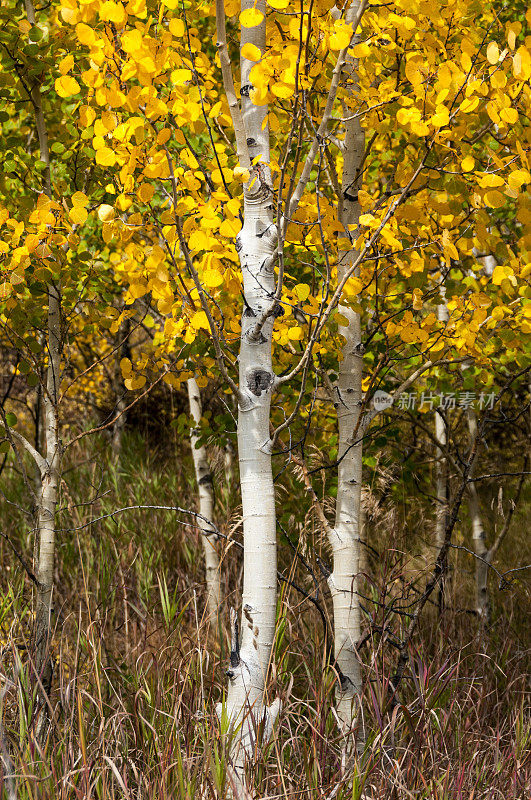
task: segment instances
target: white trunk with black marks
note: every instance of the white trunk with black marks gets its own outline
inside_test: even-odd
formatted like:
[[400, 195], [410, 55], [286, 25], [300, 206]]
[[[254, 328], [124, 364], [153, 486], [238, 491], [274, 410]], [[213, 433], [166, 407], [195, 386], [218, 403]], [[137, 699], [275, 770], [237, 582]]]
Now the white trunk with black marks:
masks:
[[131, 328], [131, 322], [130, 318], [126, 318], [122, 322], [119, 328], [118, 334], [118, 341], [121, 343], [116, 352], [113, 381], [113, 387], [115, 399], [115, 406], [114, 410], [115, 420], [112, 429], [111, 440], [112, 454], [114, 463], [118, 463], [121, 455], [123, 434], [125, 429], [127, 414], [126, 410], [127, 406], [127, 393], [121, 367], [121, 360], [124, 358], [129, 358], [131, 354], [131, 350], [129, 342], [129, 336]]
[[[232, 752], [234, 764], [240, 776], [245, 759], [252, 760], [258, 723], [262, 723], [264, 740], [270, 733], [278, 711], [278, 703], [266, 706], [266, 680], [275, 635], [277, 584], [277, 555], [275, 501], [269, 440], [271, 393], [274, 382], [272, 363], [272, 340], [273, 318], [267, 320], [256, 341], [250, 336], [257, 318], [270, 307], [276, 286], [271, 258], [276, 247], [270, 173], [268, 167], [261, 166], [251, 172], [255, 178], [253, 186], [245, 188], [243, 227], [237, 238], [243, 281], [244, 302], [239, 367], [238, 449], [242, 504], [244, 547], [244, 578], [239, 649], [231, 654], [227, 711], [235, 729]], [[270, 160], [267, 107], [254, 106], [250, 98], [250, 72], [253, 62], [241, 57], [241, 104], [246, 137], [251, 159], [260, 155], [262, 163]], [[265, 52], [265, 20], [258, 26], [242, 30], [241, 46], [251, 42]], [[242, 11], [255, 6], [265, 14], [267, 5], [261, 0], [242, 0]]]
[[[44, 423], [45, 464], [41, 470], [41, 485], [38, 497], [37, 520], [38, 556], [37, 575], [38, 583], [35, 628], [36, 665], [46, 692], [50, 690], [52, 675], [52, 664], [49, 651], [51, 624], [55, 545], [55, 520], [60, 470], [61, 449], [59, 436], [58, 403], [60, 376], [61, 332], [61, 301], [60, 288], [55, 285], [48, 285], [47, 352], [48, 360], [45, 389], [43, 393]], [[43, 189], [48, 198], [52, 198], [50, 159], [47, 130], [43, 111], [40, 84], [37, 80], [31, 91], [31, 101], [33, 106], [40, 150], [40, 159], [45, 165], [43, 172]], [[35, 13], [32, 0], [24, 0], [28, 22], [35, 26]]]
[[[447, 426], [444, 417], [436, 409], [435, 416], [436, 463], [436, 504], [435, 544], [436, 550], [435, 556], [436, 558], [444, 542], [448, 511], [448, 471], [446, 454], [447, 442]], [[446, 303], [440, 303], [437, 308], [438, 321], [444, 324], [448, 322], [449, 316]], [[442, 290], [443, 298], [446, 295]]]
[[[486, 536], [482, 521], [477, 490], [474, 482], [470, 482], [468, 488], [468, 501], [472, 530], [473, 547], [476, 555], [475, 564], [475, 598], [476, 612], [481, 623], [487, 623], [489, 619], [488, 574], [491, 557], [486, 545]], [[478, 434], [477, 421], [474, 409], [470, 408], [467, 413], [467, 419], [471, 445], [476, 441]], [[472, 478], [474, 464], [468, 477]]]
[[[213, 523], [214, 501], [213, 481], [205, 445], [197, 446], [199, 438], [198, 430], [202, 414], [202, 405], [199, 387], [195, 378], [190, 378], [187, 382], [190, 411], [196, 427], [191, 430], [190, 437], [199, 498], [199, 512], [203, 518]], [[199, 524], [202, 535], [202, 544], [204, 552], [207, 594], [207, 609], [212, 620], [216, 620], [221, 602], [220, 566], [217, 545], [217, 536], [212, 527], [200, 519]]]
[[37, 575], [39, 586], [37, 593], [37, 601], [35, 627], [36, 637], [36, 665], [41, 674], [44, 687], [48, 692], [51, 682], [51, 663], [49, 655], [49, 644], [51, 623], [55, 546], [55, 519], [60, 469], [61, 449], [60, 445], [57, 406], [58, 402], [61, 338], [60, 297], [58, 288], [48, 287], [48, 360], [46, 390], [44, 394], [44, 413], [46, 458], [46, 464], [41, 473], [41, 486], [38, 507], [38, 566]]
[[447, 437], [446, 424], [442, 415], [436, 409], [435, 416], [435, 437], [437, 445], [436, 454], [436, 509], [435, 532], [435, 540], [436, 552], [436, 558], [444, 542], [447, 517], [447, 468], [446, 457]]
[[[345, 339], [335, 393], [335, 406], [338, 418], [339, 439], [338, 452], [338, 485], [335, 524], [329, 535], [333, 556], [333, 571], [328, 580], [333, 601], [335, 658], [340, 681], [336, 693], [336, 710], [343, 732], [350, 732], [360, 716], [359, 701], [362, 683], [359, 657], [356, 650], [356, 644], [360, 636], [360, 605], [357, 590], [360, 554], [361, 497], [362, 477], [362, 432], [359, 418], [362, 400], [362, 378], [363, 356], [360, 316], [348, 306], [340, 305], [339, 310], [349, 323], [340, 330]], [[360, 214], [358, 192], [361, 185], [361, 169], [364, 153], [364, 133], [358, 119], [349, 119], [353, 112], [345, 105], [344, 114], [347, 119], [344, 146], [344, 161], [339, 216], [346, 233], [356, 228]], [[338, 281], [342, 279], [359, 255], [353, 244], [338, 253]], [[356, 62], [349, 57], [345, 69], [345, 77], [354, 92], [357, 88]], [[346, 16], [346, 22], [352, 22], [357, 15], [358, 3], [352, 3]], [[364, 737], [361, 729], [358, 737], [360, 744]]]

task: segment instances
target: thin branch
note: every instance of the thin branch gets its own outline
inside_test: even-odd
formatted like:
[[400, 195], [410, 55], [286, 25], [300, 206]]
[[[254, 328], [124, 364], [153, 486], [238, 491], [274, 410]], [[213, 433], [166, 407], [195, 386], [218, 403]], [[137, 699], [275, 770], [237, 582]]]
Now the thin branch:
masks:
[[7, 534], [0, 530], [0, 535], [8, 544], [16, 557], [24, 569], [31, 581], [40, 589], [41, 585], [31, 568], [22, 555], [18, 550], [10, 538]]

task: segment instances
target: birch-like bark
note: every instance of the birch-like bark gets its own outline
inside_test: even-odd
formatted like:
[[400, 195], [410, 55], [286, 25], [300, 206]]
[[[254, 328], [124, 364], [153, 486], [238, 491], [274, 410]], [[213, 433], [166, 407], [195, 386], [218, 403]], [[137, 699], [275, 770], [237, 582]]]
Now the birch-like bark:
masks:
[[48, 361], [46, 387], [44, 395], [44, 405], [46, 464], [41, 473], [41, 490], [38, 505], [38, 564], [37, 577], [39, 583], [35, 621], [36, 665], [45, 689], [49, 693], [52, 676], [52, 667], [49, 650], [52, 610], [52, 600], [55, 548], [55, 520], [60, 469], [60, 446], [57, 403], [58, 399], [61, 339], [60, 299], [59, 290], [51, 285], [48, 290]]
[[[213, 481], [205, 445], [197, 446], [199, 435], [198, 431], [202, 414], [202, 405], [199, 387], [195, 378], [189, 378], [187, 383], [190, 411], [196, 427], [191, 429], [190, 438], [199, 498], [199, 512], [202, 518], [213, 522], [214, 500]], [[220, 568], [217, 541], [218, 537], [212, 527], [201, 520], [201, 530], [205, 564], [207, 595], [207, 609], [212, 620], [216, 620], [221, 602]]]
[[[275, 633], [276, 612], [277, 558], [275, 502], [269, 439], [271, 393], [274, 383], [272, 363], [272, 341], [273, 319], [267, 318], [258, 337], [252, 335], [255, 319], [267, 311], [275, 292], [275, 281], [272, 256], [276, 245], [270, 172], [267, 165], [270, 159], [269, 132], [266, 106], [255, 106], [251, 99], [250, 71], [255, 64], [241, 55], [241, 115], [243, 119], [245, 148], [242, 143], [241, 131], [236, 131], [239, 161], [260, 156], [260, 163], [251, 170], [252, 179], [244, 186], [244, 223], [236, 241], [242, 271], [244, 300], [239, 365], [238, 447], [243, 521], [244, 553], [244, 571], [241, 626], [241, 641], [234, 633], [226, 708], [234, 730], [232, 756], [240, 779], [245, 759], [252, 760], [258, 724], [262, 726], [264, 739], [268, 738], [278, 712], [279, 702], [266, 706], [266, 681]], [[241, 47], [251, 42], [264, 54], [266, 46], [265, 0], [242, 0], [241, 10], [257, 7], [264, 15], [263, 23], [252, 28], [241, 28]], [[222, 46], [224, 35], [221, 25], [222, 3], [217, 2], [218, 41]], [[231, 108], [235, 128], [240, 124], [238, 110]], [[225, 85], [230, 79], [224, 74]]]
[[[448, 510], [448, 468], [446, 455], [447, 441], [447, 428], [445, 420], [442, 414], [436, 409], [435, 416], [435, 438], [437, 443], [436, 458], [436, 517], [435, 536], [436, 554], [438, 554], [444, 542]], [[439, 322], [446, 324], [449, 318], [446, 302], [438, 304], [437, 313]], [[442, 289], [443, 298], [445, 301], [445, 293]]]
[[[58, 418], [58, 398], [60, 374], [61, 332], [61, 299], [59, 286], [51, 284], [48, 288], [47, 355], [46, 386], [43, 394], [45, 458], [41, 468], [41, 482], [37, 513], [38, 561], [37, 576], [38, 584], [35, 624], [35, 662], [45, 690], [49, 692], [52, 676], [52, 664], [49, 653], [52, 607], [52, 599], [55, 545], [55, 521], [61, 454]], [[40, 83], [36, 81], [30, 94], [34, 112], [40, 151], [40, 159], [45, 165], [43, 172], [43, 189], [48, 198], [52, 198], [50, 159], [47, 130], [43, 110]], [[35, 25], [35, 11], [31, 0], [25, 0], [26, 16], [31, 25]]]
[[[328, 579], [333, 603], [335, 660], [340, 675], [336, 694], [336, 711], [344, 734], [351, 732], [359, 716], [359, 700], [362, 684], [359, 658], [356, 649], [356, 643], [360, 636], [360, 608], [357, 590], [360, 554], [361, 499], [362, 475], [362, 437], [360, 421], [362, 398], [363, 350], [360, 315], [348, 306], [340, 304], [339, 311], [349, 322], [340, 330], [344, 338], [334, 404], [337, 412], [339, 433], [338, 456], [338, 484], [335, 524], [328, 534], [333, 556], [333, 571]], [[359, 256], [353, 241], [353, 233], [358, 225], [360, 210], [358, 195], [362, 180], [361, 169], [364, 152], [364, 132], [358, 119], [353, 118], [352, 110], [344, 106], [345, 123], [344, 160], [339, 215], [345, 237], [349, 237], [350, 245], [338, 253], [338, 280], [341, 281]], [[344, 77], [353, 94], [358, 86], [355, 60], [348, 56], [345, 66]], [[353, 1], [346, 15], [346, 23], [352, 23], [357, 16], [359, 3]], [[360, 730], [359, 743], [364, 739], [363, 730]]]
[[448, 500], [447, 491], [447, 462], [446, 458], [447, 436], [446, 423], [441, 413], [436, 409], [435, 416], [435, 438], [437, 443], [436, 450], [436, 504], [435, 538], [436, 553], [437, 555], [444, 542], [447, 516], [447, 504]]
[[119, 328], [118, 335], [118, 341], [122, 343], [116, 352], [113, 381], [113, 388], [115, 400], [114, 414], [116, 418], [112, 427], [111, 440], [111, 444], [113, 460], [115, 464], [119, 461], [121, 453], [123, 435], [127, 419], [127, 393], [121, 367], [121, 359], [131, 357], [131, 350], [129, 340], [129, 336], [131, 328], [131, 320], [127, 317], [122, 322]]
[[[440, 409], [435, 409], [436, 473], [435, 545], [435, 559], [437, 559], [442, 547], [444, 546], [448, 517], [449, 488], [448, 483], [448, 467], [446, 450], [448, 442], [447, 423]], [[449, 318], [446, 302], [438, 304], [437, 313], [439, 322], [446, 324]], [[446, 579], [442, 578], [440, 585], [438, 599], [440, 612], [445, 605]], [[444, 302], [446, 299], [444, 286], [441, 290]]]
[[[486, 545], [486, 536], [482, 521], [478, 496], [475, 484], [472, 480], [468, 487], [468, 502], [472, 528], [472, 535], [474, 551], [476, 555], [475, 564], [475, 598], [476, 612], [481, 625], [489, 622], [488, 574], [491, 558]], [[477, 419], [473, 408], [469, 408], [467, 412], [467, 420], [471, 443], [472, 447], [478, 436]], [[473, 475], [474, 463], [470, 470], [470, 479]]]

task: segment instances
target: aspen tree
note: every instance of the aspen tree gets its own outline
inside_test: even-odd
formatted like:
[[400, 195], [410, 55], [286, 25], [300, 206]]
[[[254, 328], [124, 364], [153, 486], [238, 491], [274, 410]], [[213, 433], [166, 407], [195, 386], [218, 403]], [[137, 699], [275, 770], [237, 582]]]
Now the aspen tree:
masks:
[[131, 322], [129, 317], [125, 317], [120, 325], [117, 336], [119, 342], [115, 360], [113, 380], [113, 388], [115, 403], [114, 411], [115, 420], [112, 427], [111, 438], [111, 444], [113, 459], [116, 464], [119, 460], [121, 455], [123, 435], [126, 423], [127, 393], [121, 367], [121, 361], [125, 358], [130, 359], [131, 351], [129, 340], [131, 329]]
[[201, 523], [202, 545], [204, 554], [207, 592], [207, 606], [210, 617], [215, 621], [221, 604], [220, 563], [217, 548], [217, 536], [203, 519], [213, 522], [214, 500], [213, 480], [205, 445], [198, 445], [199, 437], [199, 427], [202, 415], [202, 407], [200, 391], [196, 378], [188, 378], [187, 383], [190, 411], [195, 426], [190, 430], [190, 440], [199, 497], [199, 512], [201, 516]]
[[270, 408], [274, 377], [272, 366], [272, 333], [274, 317], [268, 316], [256, 335], [255, 322], [268, 311], [275, 288], [272, 256], [274, 252], [272, 180], [269, 169], [270, 153], [267, 106], [254, 106], [251, 97], [250, 73], [254, 63], [245, 55], [250, 46], [265, 53], [266, 41], [265, 0], [242, 0], [240, 56], [241, 82], [240, 103], [235, 96], [226, 40], [223, 0], [216, 3], [218, 46], [225, 88], [232, 116], [240, 169], [245, 180], [243, 226], [237, 237], [237, 247], [242, 271], [244, 302], [241, 324], [238, 400], [238, 446], [244, 541], [244, 579], [242, 600], [241, 637], [232, 637], [238, 646], [232, 651], [226, 709], [235, 731], [233, 752], [235, 766], [241, 770], [245, 757], [252, 758], [259, 726], [263, 726], [265, 739], [270, 734], [279, 709], [278, 700], [267, 707], [265, 689], [275, 632], [277, 583], [277, 554], [275, 501], [269, 441]]
[[[43, 457], [34, 452], [40, 471], [41, 484], [37, 500], [37, 525], [38, 555], [37, 576], [38, 582], [35, 626], [36, 666], [46, 692], [50, 689], [52, 677], [52, 667], [49, 653], [55, 549], [55, 523], [60, 466], [61, 448], [59, 436], [58, 403], [62, 338], [61, 333], [61, 292], [59, 284], [49, 284], [48, 289], [48, 312], [46, 346], [48, 357], [45, 382], [43, 389], [44, 437], [45, 452]], [[43, 109], [40, 85], [37, 80], [31, 94], [40, 151], [40, 159], [45, 165], [43, 173], [43, 192], [52, 201], [51, 169], [47, 130]], [[35, 13], [32, 0], [25, 0], [26, 13], [29, 24], [35, 25]]]
[[[444, 544], [448, 517], [449, 492], [447, 450], [448, 444], [448, 422], [441, 408], [435, 408], [435, 435], [436, 449], [435, 458], [436, 488], [435, 499], [436, 503], [435, 514], [435, 557], [436, 559]], [[437, 317], [443, 329], [447, 325], [449, 318], [448, 310], [445, 301], [437, 306]], [[446, 582], [443, 577], [439, 592], [439, 605], [440, 611], [444, 607], [445, 599], [445, 588]], [[443, 300], [445, 297], [444, 286], [442, 288]]]
[[[358, 716], [361, 687], [361, 673], [356, 643], [360, 636], [360, 606], [357, 591], [360, 555], [362, 466], [362, 430], [360, 416], [362, 401], [363, 349], [360, 314], [349, 306], [340, 303], [339, 310], [346, 322], [340, 329], [344, 339], [334, 400], [339, 426], [338, 460], [338, 486], [334, 527], [328, 533], [333, 556], [333, 570], [328, 580], [333, 601], [335, 661], [339, 672], [339, 683], [337, 691], [337, 714], [344, 733], [350, 732]], [[338, 253], [338, 280], [342, 281], [349, 274], [359, 255], [354, 243], [354, 232], [358, 225], [361, 210], [358, 198], [362, 182], [362, 163], [364, 154], [365, 138], [359, 119], [348, 104], [344, 104], [345, 134], [343, 145], [343, 174], [338, 216], [344, 230]], [[349, 56], [346, 61], [343, 74], [350, 93], [355, 94], [358, 88], [355, 59]], [[345, 18], [346, 24], [352, 24], [357, 17], [361, 3], [356, 0], [348, 8]]]
[[[481, 624], [488, 623], [489, 617], [488, 584], [488, 574], [490, 562], [490, 555], [486, 545], [486, 537], [481, 516], [479, 499], [475, 483], [471, 480], [468, 487], [468, 500], [469, 510], [472, 527], [472, 538], [475, 555], [475, 610]], [[471, 448], [476, 443], [478, 435], [477, 417], [473, 408], [468, 408], [467, 413], [467, 422], [470, 438]], [[469, 477], [473, 477], [473, 466]]]

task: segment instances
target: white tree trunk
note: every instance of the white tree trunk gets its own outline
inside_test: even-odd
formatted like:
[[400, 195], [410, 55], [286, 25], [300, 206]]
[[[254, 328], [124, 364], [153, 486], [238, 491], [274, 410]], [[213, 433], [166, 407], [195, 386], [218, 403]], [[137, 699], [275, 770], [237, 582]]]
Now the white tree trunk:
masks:
[[447, 435], [446, 424], [442, 415], [436, 409], [435, 416], [435, 438], [437, 443], [436, 456], [436, 515], [435, 534], [436, 556], [437, 556], [444, 542], [447, 517], [447, 464], [446, 459]]
[[131, 321], [129, 317], [122, 321], [117, 335], [118, 339], [121, 343], [116, 353], [113, 381], [113, 388], [115, 400], [115, 406], [114, 410], [115, 420], [112, 427], [111, 440], [112, 455], [114, 463], [118, 463], [121, 455], [123, 435], [126, 423], [127, 393], [121, 367], [121, 359], [130, 357], [131, 351], [129, 340], [129, 336], [131, 328]]
[[37, 577], [39, 583], [35, 621], [36, 665], [46, 692], [50, 689], [52, 674], [51, 660], [49, 654], [49, 645], [52, 610], [52, 599], [55, 547], [55, 519], [60, 468], [61, 450], [60, 446], [57, 404], [58, 400], [61, 338], [60, 301], [59, 290], [54, 287], [48, 287], [48, 360], [46, 389], [44, 393], [44, 410], [46, 462], [41, 474], [41, 486], [38, 507], [38, 564]]
[[[61, 450], [59, 437], [58, 400], [60, 377], [61, 330], [61, 298], [59, 285], [50, 284], [48, 290], [47, 348], [48, 362], [46, 373], [46, 385], [43, 393], [45, 460], [41, 468], [41, 481], [37, 512], [38, 562], [37, 571], [38, 586], [35, 622], [35, 657], [36, 667], [46, 692], [50, 689], [52, 677], [52, 664], [49, 651], [52, 609], [52, 600], [55, 546], [55, 519], [60, 469]], [[48, 137], [43, 110], [40, 83], [36, 81], [31, 91], [31, 100], [33, 107], [40, 151], [40, 159], [45, 165], [43, 172], [43, 191], [51, 200], [52, 190]], [[35, 13], [32, 0], [24, 0], [28, 22], [35, 26]]]
[[[437, 501], [436, 514], [435, 541], [437, 556], [444, 542], [448, 510], [448, 471], [446, 454], [447, 442], [447, 428], [443, 415], [436, 409], [435, 416], [435, 437], [437, 445], [436, 454], [436, 497]], [[438, 321], [444, 324], [448, 322], [449, 316], [445, 301], [437, 306]], [[445, 300], [444, 289], [442, 293]]]
[[[269, 735], [278, 711], [278, 701], [267, 708], [265, 704], [266, 679], [274, 642], [276, 617], [277, 555], [275, 501], [269, 440], [271, 392], [274, 384], [272, 364], [272, 341], [273, 319], [269, 316], [258, 337], [252, 335], [257, 318], [270, 307], [276, 289], [271, 257], [275, 248], [275, 236], [270, 171], [265, 165], [253, 170], [254, 184], [245, 186], [243, 228], [236, 238], [243, 278], [244, 302], [239, 367], [238, 448], [243, 518], [244, 553], [244, 577], [241, 624], [241, 641], [235, 642], [231, 656], [227, 711], [235, 730], [232, 753], [239, 776], [245, 759], [252, 760], [258, 724], [262, 722], [264, 739]], [[241, 102], [246, 141], [251, 160], [260, 155], [262, 163], [270, 160], [267, 106], [254, 106], [249, 96], [251, 88], [249, 76], [253, 63], [241, 56]], [[242, 28], [241, 47], [250, 42], [265, 52], [265, 20], [254, 28]], [[266, 15], [265, 0], [242, 0], [242, 11], [255, 6]]]
[[[202, 408], [200, 391], [195, 378], [189, 378], [187, 382], [190, 409], [196, 428], [191, 430], [190, 438], [199, 496], [199, 512], [202, 517], [212, 522], [214, 509], [214, 496], [212, 476], [205, 446], [196, 447], [199, 438], [198, 430], [202, 414]], [[220, 567], [217, 546], [217, 535], [203, 520], [199, 520], [200, 525], [205, 563], [207, 595], [207, 609], [212, 620], [216, 620], [221, 602]]]
[[[468, 488], [468, 502], [472, 528], [472, 535], [474, 551], [476, 555], [475, 564], [475, 596], [476, 611], [479, 621], [483, 624], [489, 621], [488, 575], [490, 560], [490, 554], [486, 545], [486, 538], [481, 516], [478, 494], [474, 482], [470, 482]], [[471, 445], [475, 442], [478, 434], [476, 414], [471, 407], [467, 413], [467, 419]], [[472, 478], [473, 466], [468, 477]]]
[[[360, 609], [357, 589], [360, 554], [361, 494], [362, 480], [362, 430], [359, 419], [362, 399], [363, 344], [362, 346], [360, 316], [348, 306], [340, 305], [339, 310], [349, 323], [340, 330], [344, 338], [334, 405], [337, 411], [339, 434], [338, 457], [338, 484], [335, 525], [328, 535], [333, 555], [333, 571], [328, 580], [333, 602], [335, 660], [340, 675], [336, 695], [336, 710], [342, 730], [347, 735], [359, 718], [359, 699], [362, 684], [359, 658], [356, 649], [356, 643], [360, 636]], [[339, 218], [345, 230], [343, 236], [351, 236], [358, 223], [360, 210], [358, 193], [361, 183], [361, 167], [364, 154], [364, 133], [358, 119], [353, 119], [352, 111], [345, 105], [346, 128], [341, 196], [339, 206]], [[351, 245], [338, 253], [338, 281], [342, 280], [358, 256], [351, 237]], [[353, 92], [357, 90], [356, 60], [348, 58], [345, 67], [345, 76]], [[347, 12], [346, 21], [351, 22], [355, 19], [359, 3], [353, 2]], [[363, 730], [360, 730], [359, 741], [364, 739]]]

